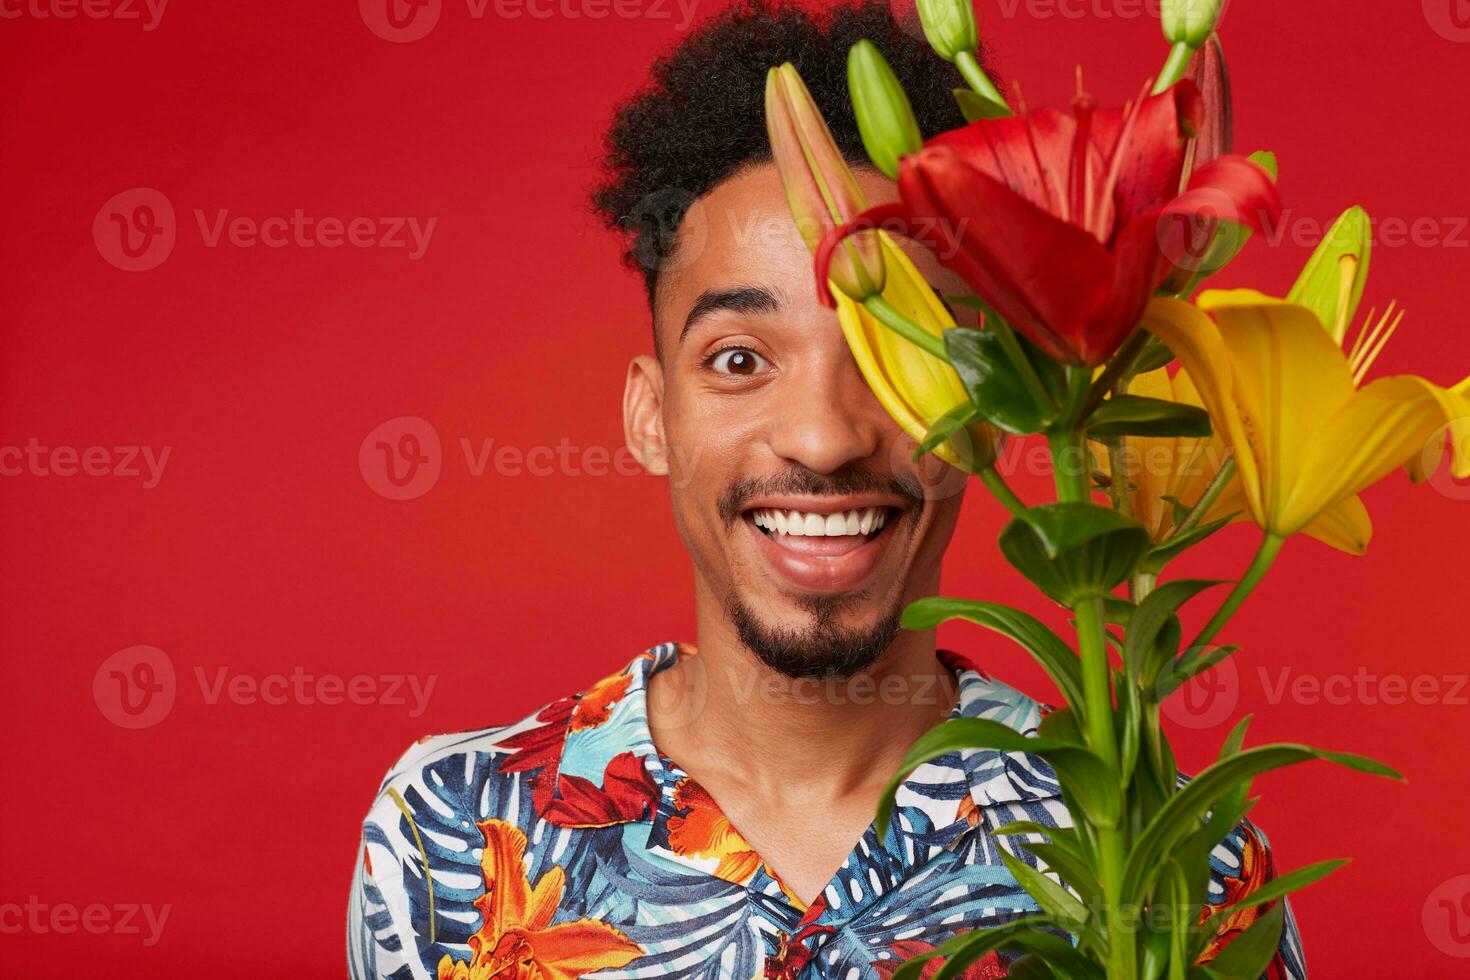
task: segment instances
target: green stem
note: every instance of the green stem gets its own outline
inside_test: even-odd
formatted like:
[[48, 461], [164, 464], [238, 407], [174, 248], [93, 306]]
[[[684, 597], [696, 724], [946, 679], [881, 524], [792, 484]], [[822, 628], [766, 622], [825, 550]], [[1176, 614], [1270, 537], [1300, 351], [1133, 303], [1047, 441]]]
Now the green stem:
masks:
[[956, 55], [954, 63], [966, 81], [977, 94], [1005, 108], [1010, 112], [1010, 107], [1007, 101], [996, 87], [983, 68], [976, 59], [973, 52], [961, 51]]
[[[1074, 607], [1082, 672], [1086, 741], [1104, 764], [1121, 778], [1106, 638], [1102, 595], [1081, 599]], [[1128, 844], [1123, 829], [1097, 828], [1099, 877], [1104, 890], [1109, 941], [1108, 972], [1109, 980], [1129, 980], [1136, 975], [1136, 935], [1123, 920], [1121, 887]], [[1049, 436], [1057, 495], [1061, 502], [1085, 502], [1091, 498], [1086, 467], [1068, 465], [1084, 450], [1081, 429], [1053, 430]], [[1070, 368], [1068, 410], [1075, 412], [1086, 392], [1087, 370]]]
[[1122, 344], [1097, 379], [1092, 384], [1083, 408], [1082, 417], [1087, 418], [1118, 381], [1127, 377], [1141, 352], [1151, 337], [1150, 332], [1138, 327]]
[[1200, 498], [1181, 522], [1175, 528], [1169, 537], [1176, 538], [1192, 530], [1215, 503], [1236, 472], [1237, 464], [1232, 450], [1228, 450], [1230, 454], [1221, 466]]
[[1203, 650], [1236, 612], [1261, 580], [1274, 562], [1280, 551], [1285, 539], [1267, 532], [1258, 551], [1244, 575], [1238, 582], [1216, 613], [1186, 649], [1191, 652]]
[[1173, 46], [1153, 89], [1153, 94], [1157, 95], [1165, 91], [1182, 79], [1196, 50], [1184, 42], [1179, 42]]
[[979, 470], [977, 474], [982, 482], [1011, 514], [1017, 516], [1025, 512], [1028, 508], [1012, 490], [992, 465]]
[[923, 328], [903, 314], [881, 295], [872, 295], [863, 300], [863, 306], [883, 323], [902, 337], [949, 364], [949, 359], [943, 340]]

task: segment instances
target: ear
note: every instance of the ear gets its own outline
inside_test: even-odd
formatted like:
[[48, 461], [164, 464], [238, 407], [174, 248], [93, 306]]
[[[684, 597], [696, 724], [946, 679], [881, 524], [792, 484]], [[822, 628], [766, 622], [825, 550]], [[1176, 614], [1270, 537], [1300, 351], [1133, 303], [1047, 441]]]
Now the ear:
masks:
[[625, 444], [648, 473], [660, 476], [668, 474], [668, 452], [662, 416], [663, 396], [663, 369], [655, 357], [641, 354], [630, 362], [626, 379], [623, 403]]

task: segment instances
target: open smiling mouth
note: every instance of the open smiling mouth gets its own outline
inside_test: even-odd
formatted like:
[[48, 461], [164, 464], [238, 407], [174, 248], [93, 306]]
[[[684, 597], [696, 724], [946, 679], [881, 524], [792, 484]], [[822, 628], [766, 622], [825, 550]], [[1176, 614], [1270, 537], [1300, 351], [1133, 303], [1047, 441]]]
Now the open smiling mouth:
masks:
[[748, 512], [749, 519], [769, 537], [856, 538], [872, 539], [878, 535], [889, 519], [890, 507], [867, 507], [828, 514], [763, 508]]
[[843, 510], [821, 511], [764, 507], [751, 508], [744, 513], [744, 522], [754, 535], [757, 550], [767, 565], [790, 585], [809, 592], [840, 592], [862, 587], [887, 549], [902, 509], [890, 506], [870, 506]]

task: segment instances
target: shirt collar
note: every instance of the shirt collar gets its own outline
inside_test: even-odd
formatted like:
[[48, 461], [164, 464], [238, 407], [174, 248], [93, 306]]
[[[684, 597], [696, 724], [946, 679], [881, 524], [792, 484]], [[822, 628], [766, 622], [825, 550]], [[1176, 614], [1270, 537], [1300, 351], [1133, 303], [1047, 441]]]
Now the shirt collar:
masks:
[[[675, 763], [661, 755], [654, 745], [648, 721], [648, 680], [656, 673], [697, 652], [692, 645], [666, 642], [637, 655], [626, 667], [561, 703], [569, 709], [553, 712], [554, 724], [565, 724], [549, 794], [556, 798], [600, 793], [617, 798], [551, 822], [585, 826], [644, 820], [653, 822], [656, 837], [696, 830], [678, 816], [699, 794]], [[949, 801], [950, 808], [967, 793], [976, 808], [1059, 797], [1060, 790], [1052, 772], [1030, 755], [968, 748], [921, 765], [899, 788], [899, 805], [926, 805], [926, 801]], [[940, 660], [956, 672], [959, 693], [948, 718], [981, 718], [998, 721], [1024, 734], [1033, 734], [1047, 710], [1037, 702], [989, 676], [954, 653], [939, 650]], [[942, 815], [936, 802], [936, 824]]]

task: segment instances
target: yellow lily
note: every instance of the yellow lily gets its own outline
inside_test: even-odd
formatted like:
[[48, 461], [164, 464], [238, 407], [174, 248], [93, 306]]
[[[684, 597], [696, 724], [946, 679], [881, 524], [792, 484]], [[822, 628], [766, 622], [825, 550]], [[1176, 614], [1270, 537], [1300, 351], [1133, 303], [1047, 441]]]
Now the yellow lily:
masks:
[[[930, 335], [942, 339], [943, 331], [956, 325], [952, 316], [907, 255], [886, 232], [876, 231], [851, 236], [845, 241], [859, 246], [833, 262], [830, 281], [841, 328], [859, 369], [886, 412], [916, 441], [922, 441], [934, 424], [970, 399], [956, 371], [946, 362], [896, 334], [851, 296], [877, 295]], [[766, 122], [774, 162], [780, 174], [794, 218], [808, 248], [814, 251], [827, 231], [856, 217], [867, 206], [862, 192], [795, 68], [788, 63], [767, 73]], [[975, 422], [936, 448], [934, 454], [963, 470], [974, 471], [994, 461], [993, 429]]]
[[[1359, 388], [1370, 365], [1399, 321], [1391, 312], [1376, 321], [1370, 314], [1350, 352], [1339, 347], [1336, 324], [1326, 325], [1311, 308], [1250, 290], [1206, 291], [1193, 305], [1172, 299], [1153, 300], [1142, 323], [1172, 349], [1194, 382], [1220, 436], [1234, 449], [1239, 474], [1238, 491], [1256, 524], [1280, 538], [1312, 528], [1333, 546], [1360, 554], [1371, 535], [1371, 523], [1357, 493], [1400, 466], [1413, 465], [1430, 439], [1448, 423], [1454, 435], [1453, 472], [1458, 477], [1470, 474], [1470, 432], [1463, 423], [1470, 415], [1470, 379], [1451, 390], [1412, 375], [1383, 378]], [[1351, 296], [1360, 264], [1350, 259], [1340, 264], [1343, 286], [1337, 296]], [[1339, 317], [1351, 316], [1351, 300], [1338, 302]]]
[[[1158, 544], [1169, 536], [1175, 528], [1175, 508], [1169, 498], [1191, 507], [1203, 494], [1225, 461], [1227, 452], [1224, 442], [1216, 434], [1208, 437], [1128, 437], [1124, 445], [1124, 457], [1132, 516], [1147, 528], [1153, 541]], [[1128, 394], [1203, 407], [1195, 387], [1187, 374], [1181, 371], [1171, 376], [1165, 367], [1136, 376], [1129, 383]], [[1097, 457], [1100, 468], [1111, 476], [1111, 465], [1108, 453], [1100, 452]], [[1226, 513], [1217, 501], [1202, 518], [1202, 522]]]

